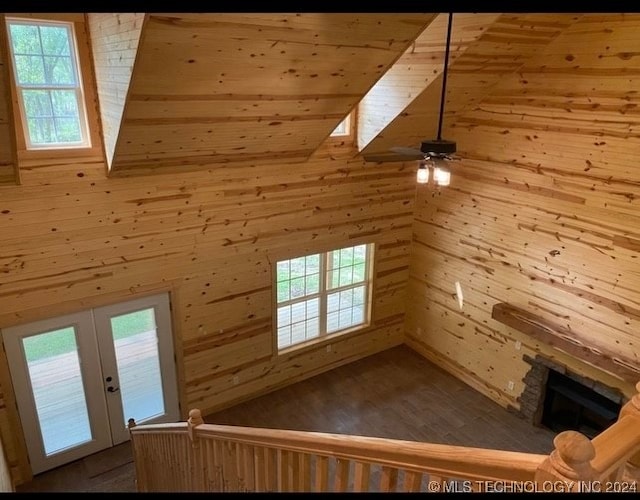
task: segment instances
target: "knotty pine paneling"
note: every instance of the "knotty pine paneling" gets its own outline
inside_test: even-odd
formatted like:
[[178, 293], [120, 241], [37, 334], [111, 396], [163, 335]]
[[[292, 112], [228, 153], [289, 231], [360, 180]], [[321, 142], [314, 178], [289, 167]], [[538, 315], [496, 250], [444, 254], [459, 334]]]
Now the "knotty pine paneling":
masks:
[[[452, 186], [437, 193], [426, 187], [419, 190], [414, 221], [409, 289], [414, 305], [407, 311], [407, 343], [503, 405], [519, 407], [518, 397], [523, 389], [522, 378], [530, 367], [521, 358], [540, 354], [554, 359], [578, 373], [618, 388], [629, 397], [634, 391], [632, 384], [598, 367], [561, 352], [491, 318], [492, 306], [505, 301], [564, 328], [582, 343], [640, 366], [640, 275], [638, 271], [640, 172], [636, 166], [640, 140], [637, 106], [640, 87], [640, 60], [635, 49], [640, 41], [640, 15], [634, 14], [584, 15], [526, 61], [516, 74], [505, 75], [484, 99], [454, 120], [449, 135], [458, 142], [462, 162], [452, 164]], [[461, 282], [465, 304], [460, 311], [455, 294], [455, 281]], [[515, 340], [522, 343], [521, 350], [515, 350]], [[513, 392], [508, 389], [509, 381], [516, 383]]]
[[0, 33], [0, 186], [13, 185], [19, 183], [19, 173], [17, 169], [15, 135], [13, 125], [13, 106], [10, 89], [10, 75], [9, 71], [10, 57], [8, 49], [8, 38], [5, 26], [5, 14], [0, 14], [0, 23], [2, 30]]
[[[439, 14], [428, 27], [420, 34], [406, 51], [372, 88], [358, 104], [358, 147], [362, 150], [427, 87], [436, 82], [439, 89], [442, 80], [437, 78], [443, 71], [448, 21], [448, 14]], [[453, 17], [449, 62], [450, 66], [500, 15], [499, 14], [457, 13]], [[433, 106], [435, 116], [432, 122], [437, 123], [438, 106]]]
[[[453, 14], [452, 37], [450, 62], [447, 75], [447, 88], [442, 138], [454, 140], [450, 127], [457, 117], [483, 100], [505, 76], [516, 73], [530, 58], [537, 55], [560, 34], [579, 19], [581, 15], [569, 14], [518, 14], [482, 14], [469, 18], [469, 14]], [[388, 152], [391, 147], [400, 146], [419, 148], [422, 140], [436, 139], [441, 98], [443, 54], [438, 54], [435, 75], [419, 94], [413, 98], [403, 110], [374, 137], [362, 151], [363, 156], [379, 156]], [[404, 85], [401, 80], [387, 82], [401, 89]], [[444, 44], [446, 30], [441, 36]]]
[[254, 13], [240, 14], [225, 13], [167, 14], [148, 14], [142, 35], [112, 167], [114, 173], [135, 172], [170, 166], [177, 170], [201, 168], [212, 162], [259, 161], [263, 163], [297, 162], [308, 158], [351, 111], [361, 98], [437, 14]]
[[104, 144], [108, 165], [111, 165], [123, 114], [124, 107], [145, 15], [140, 13], [87, 13], [86, 16], [91, 45], [97, 91], [100, 107]]
[[[326, 145], [303, 164], [270, 164], [267, 169], [259, 163], [210, 164], [205, 170], [107, 179], [104, 162], [97, 156], [76, 161], [31, 161], [23, 167], [23, 185], [4, 189], [0, 205], [0, 231], [4, 237], [0, 257], [0, 328], [168, 288], [172, 296], [183, 417], [194, 406], [206, 413], [302, 379], [402, 342], [415, 186], [413, 169], [402, 164], [372, 165], [358, 159], [354, 148]], [[272, 265], [277, 259], [356, 244], [369, 241], [377, 244], [371, 328], [332, 340], [329, 353], [325, 344], [277, 357], [272, 350]], [[6, 368], [1, 372], [0, 427], [14, 478], [19, 484], [30, 477]]]

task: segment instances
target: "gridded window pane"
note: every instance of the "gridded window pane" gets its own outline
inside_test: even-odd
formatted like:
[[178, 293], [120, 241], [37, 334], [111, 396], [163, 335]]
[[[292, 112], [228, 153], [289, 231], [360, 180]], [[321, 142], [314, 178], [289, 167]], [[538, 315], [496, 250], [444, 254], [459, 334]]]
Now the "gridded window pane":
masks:
[[345, 248], [340, 250], [340, 267], [351, 266], [353, 263], [353, 247], [348, 247], [350, 248]]
[[[278, 308], [278, 345], [280, 349], [333, 333], [356, 327], [367, 322], [368, 273], [367, 268], [367, 258], [369, 253], [366, 245], [339, 249], [322, 254], [301, 257], [280, 262], [276, 264], [278, 301], [288, 303]], [[283, 285], [287, 285], [287, 290], [283, 291]]]
[[277, 320], [278, 326], [288, 326], [291, 322], [291, 306], [283, 306], [278, 308], [277, 313]]
[[333, 270], [328, 272], [328, 287], [329, 289], [338, 288], [339, 286], [339, 279], [340, 277], [339, 268], [337, 268]]
[[329, 269], [336, 269], [340, 267], [340, 252], [338, 251], [332, 251], [334, 252], [330, 252], [329, 267]]
[[15, 55], [15, 63], [18, 82], [21, 85], [42, 85], [46, 84], [44, 65], [42, 57], [38, 56], [24, 55]]
[[299, 343], [305, 341], [305, 332], [306, 328], [304, 323], [298, 323], [291, 326], [291, 344]]
[[40, 26], [40, 34], [42, 45], [42, 52], [46, 55], [53, 55], [57, 56], [64, 55], [70, 56], [70, 52], [68, 31], [65, 27], [53, 26]]
[[313, 274], [306, 277], [306, 295], [315, 294], [319, 292], [319, 274]]
[[340, 268], [339, 275], [339, 286], [346, 286], [352, 284], [353, 280], [352, 279], [352, 267], [346, 267], [344, 268]]
[[353, 304], [356, 305], [360, 305], [364, 304], [365, 298], [365, 288], [364, 286], [360, 286], [353, 289]]
[[79, 124], [77, 118], [68, 118], [55, 118], [54, 122], [57, 140], [59, 142], [76, 142], [81, 141], [81, 134]]
[[328, 333], [333, 332], [339, 329], [339, 312], [333, 312], [327, 314], [327, 325], [326, 325]]
[[305, 302], [298, 302], [300, 303], [295, 303], [291, 305], [291, 322], [296, 323], [305, 321], [306, 311], [306, 306]]
[[315, 338], [319, 336], [319, 322], [318, 318], [314, 318], [306, 322], [306, 340], [310, 339]]
[[11, 24], [10, 27], [10, 36], [13, 49], [16, 54], [41, 54], [40, 38], [38, 34], [38, 27], [33, 25]]
[[320, 261], [320, 254], [316, 254], [312, 255], [306, 257], [306, 273], [308, 274], [319, 273]]
[[302, 278], [297, 278], [293, 279], [289, 282], [290, 284], [290, 295], [291, 299], [302, 297], [305, 295], [305, 281], [304, 277], [300, 277]]
[[44, 71], [46, 83], [53, 85], [75, 85], [75, 76], [70, 57], [62, 57], [58, 56], [54, 57], [50, 56], [46, 56], [43, 58], [44, 62]]
[[28, 125], [29, 133], [34, 142], [43, 143], [55, 143], [55, 128], [52, 118], [28, 118]]
[[338, 310], [339, 308], [340, 303], [339, 298], [339, 293], [332, 293], [334, 294], [329, 294], [327, 297], [327, 312], [333, 312]]
[[360, 245], [355, 247], [354, 248], [354, 260], [353, 258], [354, 264], [356, 264], [365, 263], [366, 259], [366, 245]]
[[291, 276], [292, 278], [305, 276], [305, 267], [306, 269], [305, 261], [305, 257], [301, 258], [292, 259], [288, 262], [290, 262]]
[[48, 91], [44, 90], [23, 90], [22, 93], [26, 116], [34, 118], [50, 117], [53, 116], [53, 111], [51, 103], [51, 99]]
[[353, 272], [352, 283], [356, 283], [364, 281], [366, 273], [365, 274], [366, 271], [365, 264], [357, 264], [353, 266]]
[[289, 271], [289, 261], [282, 261], [277, 263], [277, 282], [280, 282], [285, 280], [289, 280], [290, 276]]
[[291, 345], [291, 327], [289, 326], [278, 328], [278, 347], [283, 348]]
[[353, 290], [352, 291], [351, 289], [340, 292], [340, 309], [343, 309], [352, 307], [353, 303]]
[[78, 99], [82, 96], [77, 71], [76, 55], [72, 38], [72, 23], [28, 22], [9, 20], [10, 42], [15, 71], [15, 75], [22, 102], [23, 121], [26, 127], [27, 142], [29, 148], [36, 146], [74, 145], [83, 146], [88, 145], [82, 108]]
[[352, 325], [352, 309], [350, 308], [345, 310], [341, 310], [339, 314], [339, 325], [341, 329], [346, 328]]
[[281, 303], [289, 300], [289, 281], [283, 281], [278, 283], [277, 284], [277, 299], [278, 303]]
[[317, 298], [309, 300], [306, 302], [307, 306], [307, 319], [317, 317], [319, 316], [319, 300], [320, 299]]
[[364, 322], [364, 306], [360, 305], [362, 306], [357, 306], [353, 307], [352, 314], [352, 324], [356, 325]]

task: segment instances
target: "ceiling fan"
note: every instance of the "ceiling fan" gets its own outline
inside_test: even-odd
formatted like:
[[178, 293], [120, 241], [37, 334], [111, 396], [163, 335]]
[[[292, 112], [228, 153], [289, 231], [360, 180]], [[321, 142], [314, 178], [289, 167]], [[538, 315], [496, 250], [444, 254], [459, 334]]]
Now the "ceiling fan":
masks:
[[[445, 160], [459, 160], [454, 155], [456, 152], [456, 142], [442, 138], [442, 130], [446, 92], [448, 63], [450, 48], [453, 13], [449, 13], [447, 31], [441, 96], [437, 136], [435, 139], [426, 140], [422, 141], [420, 149], [405, 147], [391, 147], [390, 151], [396, 154], [391, 154], [376, 156], [370, 156], [366, 158], [369, 161], [380, 161], [384, 162], [395, 161], [402, 161], [421, 160], [433, 162], [435, 167], [444, 170]], [[428, 181], [428, 172], [426, 162], [420, 165], [418, 173], [418, 183], [424, 183]], [[448, 172], [443, 174], [446, 179], [442, 179], [441, 185], [448, 184]]]

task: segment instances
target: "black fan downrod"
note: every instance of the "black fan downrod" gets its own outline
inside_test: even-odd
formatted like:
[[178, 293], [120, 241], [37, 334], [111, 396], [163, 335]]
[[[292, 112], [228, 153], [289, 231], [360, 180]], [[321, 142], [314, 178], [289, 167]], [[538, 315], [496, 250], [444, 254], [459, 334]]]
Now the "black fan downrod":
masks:
[[438, 125], [437, 139], [433, 140], [422, 141], [420, 150], [424, 153], [437, 156], [440, 155], [448, 155], [456, 152], [456, 141], [442, 140], [442, 129], [444, 113], [444, 108], [446, 97], [446, 90], [448, 70], [448, 65], [452, 27], [452, 21], [453, 13], [449, 13], [447, 32], [442, 85], [439, 120]]

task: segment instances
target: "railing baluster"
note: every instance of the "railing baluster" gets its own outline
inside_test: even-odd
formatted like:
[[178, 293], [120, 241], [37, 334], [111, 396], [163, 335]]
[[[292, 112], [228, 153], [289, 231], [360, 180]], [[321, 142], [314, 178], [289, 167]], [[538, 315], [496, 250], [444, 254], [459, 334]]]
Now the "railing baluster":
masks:
[[266, 455], [267, 449], [263, 447], [253, 447], [253, 465], [255, 473], [255, 492], [265, 492], [266, 490], [265, 468], [266, 462]]
[[243, 447], [244, 475], [244, 482], [246, 491], [253, 492], [256, 490], [255, 485], [255, 478], [254, 455], [254, 447], [250, 445], [246, 445]]
[[391, 467], [383, 466], [381, 475], [380, 484], [380, 492], [391, 492], [395, 490], [397, 484], [397, 480], [398, 472], [396, 468]]
[[606, 480], [623, 482], [636, 475], [640, 452], [640, 395], [636, 395], [623, 409], [619, 421], [591, 441], [575, 432], [560, 433], [554, 441], [557, 449], [548, 457], [542, 455], [354, 436], [204, 424], [198, 423], [197, 412], [190, 412], [191, 423], [138, 425], [130, 429], [136, 472], [137, 490], [141, 492], [228, 491], [362, 491], [379, 490], [412, 492], [425, 490], [426, 480], [442, 487], [444, 477], [451, 481], [472, 480], [474, 485], [480, 485], [482, 479], [509, 481], [543, 481], [556, 480], [579, 481]]
[[370, 470], [370, 466], [368, 463], [357, 462], [355, 463], [354, 478], [354, 483], [353, 492], [366, 492], [369, 490]]
[[277, 453], [278, 473], [278, 492], [290, 492], [289, 473], [290, 471], [289, 466], [290, 456], [289, 452], [285, 450], [279, 449]]
[[315, 472], [315, 485], [314, 492], [326, 492], [328, 489], [328, 457], [316, 455]]
[[311, 459], [310, 454], [304, 453], [300, 455], [300, 463], [301, 491], [306, 492], [311, 492]]
[[404, 470], [404, 478], [402, 488], [403, 491], [408, 492], [419, 492], [421, 484], [422, 478], [422, 473], [413, 471]]
[[349, 482], [349, 472], [350, 462], [345, 459], [338, 458], [336, 461], [335, 484], [334, 492], [343, 492], [348, 490]]
[[205, 475], [205, 485], [204, 490], [209, 492], [213, 491], [217, 491], [217, 487], [215, 479], [216, 475], [214, 452], [214, 445], [215, 441], [205, 439], [203, 441], [205, 454], [204, 459], [206, 464]]
[[272, 448], [267, 448], [266, 451], [265, 469], [266, 481], [266, 487], [267, 491], [272, 492], [278, 491], [277, 470], [277, 453], [276, 449]]

